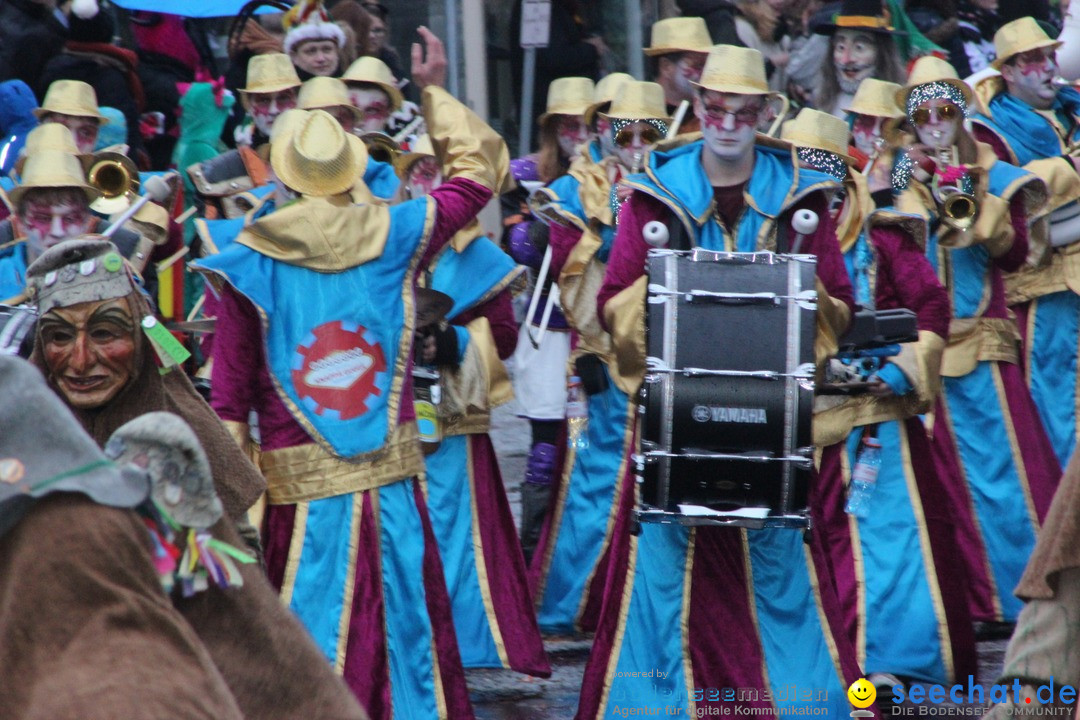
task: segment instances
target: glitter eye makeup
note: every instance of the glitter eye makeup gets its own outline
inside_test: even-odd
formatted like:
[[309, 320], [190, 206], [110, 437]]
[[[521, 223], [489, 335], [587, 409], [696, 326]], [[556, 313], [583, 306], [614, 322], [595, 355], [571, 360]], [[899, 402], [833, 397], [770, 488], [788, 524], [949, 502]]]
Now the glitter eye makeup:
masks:
[[941, 82], [932, 82], [917, 86], [912, 90], [907, 99], [906, 107], [908, 118], [915, 123], [914, 114], [921, 104], [934, 99], [944, 99], [954, 104], [966, 117], [968, 113], [966, 101], [964, 95], [960, 89], [949, 83]]

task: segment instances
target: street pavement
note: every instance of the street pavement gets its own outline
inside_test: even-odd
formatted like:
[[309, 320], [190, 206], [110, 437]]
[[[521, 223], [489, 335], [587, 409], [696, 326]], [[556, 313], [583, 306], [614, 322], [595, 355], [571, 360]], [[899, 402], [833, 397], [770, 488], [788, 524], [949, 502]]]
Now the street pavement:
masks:
[[[539, 679], [500, 669], [467, 669], [466, 674], [477, 720], [571, 720], [574, 716], [583, 673], [591, 642], [587, 637], [544, 638], [553, 671], [551, 679]], [[491, 434], [515, 522], [520, 523], [520, 484], [524, 475], [525, 463], [530, 444], [529, 424], [516, 414], [521, 410], [515, 401], [494, 410]], [[979, 671], [976, 681], [986, 687], [994, 683], [1001, 671], [1007, 639], [988, 639], [978, 643]], [[911, 708], [914, 716], [919, 714], [919, 709]]]

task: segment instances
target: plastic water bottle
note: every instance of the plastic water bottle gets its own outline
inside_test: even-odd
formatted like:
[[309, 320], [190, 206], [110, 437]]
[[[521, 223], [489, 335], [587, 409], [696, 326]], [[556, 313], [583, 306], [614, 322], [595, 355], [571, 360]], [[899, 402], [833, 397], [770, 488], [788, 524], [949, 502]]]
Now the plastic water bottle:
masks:
[[568, 426], [568, 445], [575, 450], [581, 450], [589, 447], [588, 432], [588, 407], [586, 397], [581, 379], [577, 376], [571, 376], [568, 381], [567, 399], [565, 412]]
[[881, 452], [881, 443], [876, 437], [864, 436], [860, 444], [855, 465], [852, 471], [848, 500], [845, 508], [846, 512], [860, 518], [864, 518], [869, 515], [871, 499], [875, 490], [877, 478], [882, 463]]

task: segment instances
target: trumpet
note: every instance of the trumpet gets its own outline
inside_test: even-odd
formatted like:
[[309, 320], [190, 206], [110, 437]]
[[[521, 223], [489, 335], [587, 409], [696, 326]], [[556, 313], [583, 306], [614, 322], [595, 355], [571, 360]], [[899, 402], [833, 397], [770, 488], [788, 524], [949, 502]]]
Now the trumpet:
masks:
[[379, 131], [369, 131], [358, 136], [366, 145], [370, 158], [392, 165], [402, 151], [400, 144], [387, 134]]
[[[952, 186], [939, 186], [936, 175], [933, 182], [933, 198], [940, 208], [944, 221], [952, 227], [962, 232], [967, 230], [973, 226], [977, 218], [979, 210], [977, 200], [973, 195], [963, 192], [960, 188]], [[952, 164], [954, 149], [950, 148], [938, 148], [938, 162], [941, 171]]]
[[94, 155], [87, 174], [87, 182], [101, 193], [101, 197], [94, 201], [90, 206], [94, 211], [108, 215], [127, 210], [138, 198], [140, 185], [138, 169], [131, 159], [120, 153], [109, 151], [102, 151]]

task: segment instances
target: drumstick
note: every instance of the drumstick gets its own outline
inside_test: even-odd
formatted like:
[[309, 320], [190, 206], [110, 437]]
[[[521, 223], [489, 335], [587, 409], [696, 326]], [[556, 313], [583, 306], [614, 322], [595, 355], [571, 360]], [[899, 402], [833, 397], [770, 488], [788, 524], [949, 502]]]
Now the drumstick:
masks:
[[818, 227], [819, 219], [818, 215], [813, 211], [806, 209], [802, 209], [795, 212], [792, 218], [791, 225], [792, 229], [795, 233], [795, 240], [790, 249], [790, 254], [798, 254], [805, 237], [814, 233]]
[[547, 277], [552, 257], [552, 246], [549, 244], [545, 251], [541, 265], [536, 278], [534, 289], [525, 317], [525, 328], [534, 347], [539, 347], [539, 341], [532, 336], [531, 321], [538, 306], [542, 289]]
[[672, 139], [677, 135], [689, 106], [689, 101], [683, 100], [679, 105], [666, 135], [666, 139]]

